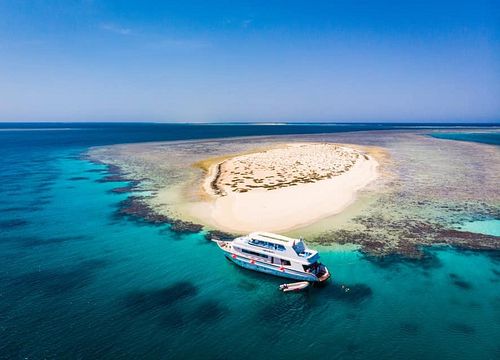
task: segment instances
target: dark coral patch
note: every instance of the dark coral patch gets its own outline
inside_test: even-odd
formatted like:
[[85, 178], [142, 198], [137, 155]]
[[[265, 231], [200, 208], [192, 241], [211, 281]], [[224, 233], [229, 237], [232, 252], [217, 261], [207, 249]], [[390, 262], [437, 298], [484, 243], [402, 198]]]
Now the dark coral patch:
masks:
[[64, 243], [69, 242], [85, 240], [89, 238], [85, 236], [61, 236], [57, 237], [43, 238], [33, 237], [21, 238], [21, 241], [24, 247], [33, 247], [51, 245], [55, 245]]
[[14, 206], [12, 207], [0, 208], [0, 213], [20, 213], [33, 212], [39, 209], [35, 208], [37, 207], [27, 206]]
[[111, 193], [115, 193], [119, 194], [126, 193], [138, 190], [138, 188], [137, 187], [140, 182], [141, 181], [133, 180], [128, 180], [128, 185], [115, 188], [110, 190]]
[[223, 318], [228, 311], [227, 307], [220, 304], [220, 302], [212, 300], [207, 300], [200, 305], [196, 310], [194, 314], [195, 318], [199, 321], [204, 323], [217, 321]]
[[431, 252], [424, 251], [420, 253], [420, 257], [408, 257], [403, 255], [395, 254], [388, 255], [382, 256], [376, 256], [365, 253], [363, 255], [363, 259], [368, 261], [380, 268], [393, 268], [397, 267], [401, 265], [412, 266], [420, 268], [424, 270], [429, 270], [439, 268], [443, 266], [442, 263], [436, 255]]
[[170, 227], [171, 231], [178, 233], [196, 233], [200, 232], [203, 228], [203, 226], [199, 224], [195, 224], [190, 222], [183, 221], [175, 219], [170, 219], [169, 224], [171, 225]]
[[126, 296], [125, 301], [125, 306], [132, 312], [140, 314], [155, 310], [156, 309], [161, 309], [162, 307], [172, 305], [183, 300], [196, 296], [199, 290], [190, 282], [182, 281], [165, 288], [147, 291], [133, 292]]
[[7, 230], [15, 228], [17, 228], [25, 226], [29, 223], [27, 220], [21, 219], [11, 219], [7, 220], [4, 220], [0, 221], [0, 229], [4, 229]]
[[[488, 251], [484, 252], [486, 256], [490, 257], [489, 258], [493, 263], [500, 264], [500, 251], [498, 250], [494, 251]], [[495, 237], [497, 238], [499, 243], [500, 243], [500, 237]], [[500, 245], [499, 246], [500, 248]]]
[[125, 216], [151, 224], [158, 225], [169, 224], [171, 232], [182, 233], [195, 233], [199, 232], [203, 229], [202, 225], [192, 223], [171, 218], [165, 215], [156, 213], [149, 205], [144, 202], [144, 198], [135, 196], [131, 196], [119, 203], [118, 216]]
[[126, 186], [122, 187], [119, 187], [111, 189], [109, 192], [114, 193], [120, 194], [122, 193], [126, 193], [134, 191], [134, 186]]
[[209, 241], [214, 240], [231, 241], [235, 238], [238, 237], [234, 234], [233, 234], [217, 230], [210, 230], [212, 231], [208, 231], [205, 235], [205, 239]]
[[460, 288], [465, 290], [469, 290], [472, 289], [472, 285], [468, 282], [463, 280], [454, 280], [452, 283], [456, 286]]
[[14, 278], [6, 279], [9, 284], [9, 288], [14, 296], [19, 297], [29, 296], [35, 293], [43, 293], [46, 295], [54, 296], [66, 293], [86, 286], [91, 283], [97, 271], [109, 263], [103, 260], [88, 260], [80, 263], [73, 267], [69, 268], [46, 269], [23, 274]]
[[242, 289], [246, 291], [254, 291], [258, 287], [257, 283], [246, 280], [243, 280], [238, 282], [237, 286]]
[[462, 289], [465, 290], [469, 290], [473, 288], [472, 284], [468, 282], [463, 279], [458, 275], [453, 273], [450, 273], [449, 275], [451, 283], [457, 287]]
[[[500, 248], [500, 237], [463, 231], [447, 227], [441, 223], [422, 221], [421, 219], [411, 218], [398, 219], [393, 217], [387, 218], [379, 215], [355, 217], [354, 221], [365, 229], [355, 230], [347, 230], [343, 229], [325, 232], [312, 240], [315, 242], [327, 245], [335, 243], [344, 244], [356, 244], [361, 246], [362, 252], [372, 255], [381, 256], [392, 254], [399, 254], [405, 257], [418, 259], [422, 257], [424, 246], [438, 245], [444, 245], [463, 250], [473, 250], [497, 252]], [[388, 234], [393, 240], [390, 244], [386, 239]]]
[[456, 333], [464, 334], [465, 335], [469, 335], [475, 333], [475, 329], [471, 326], [463, 323], [457, 322], [453, 322], [455, 323], [450, 323], [448, 327], [449, 327], [450, 330]]
[[108, 171], [105, 169], [88, 169], [90, 170], [86, 170], [85, 172], [90, 173], [104, 173]]
[[95, 181], [99, 183], [114, 182], [125, 182], [128, 180], [120, 175], [109, 175], [103, 178]]
[[358, 352], [362, 350], [362, 346], [361, 345], [357, 343], [351, 343], [353, 342], [346, 344], [346, 349], [350, 354]]
[[410, 335], [416, 335], [419, 331], [419, 327], [417, 324], [410, 322], [402, 322], [400, 325], [400, 329], [402, 333]]

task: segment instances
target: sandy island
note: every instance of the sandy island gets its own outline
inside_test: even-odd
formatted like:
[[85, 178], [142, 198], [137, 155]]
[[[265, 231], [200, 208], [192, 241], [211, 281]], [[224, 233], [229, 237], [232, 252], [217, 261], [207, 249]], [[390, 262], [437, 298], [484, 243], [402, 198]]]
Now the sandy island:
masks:
[[84, 158], [96, 163], [106, 165], [106, 175], [97, 182], [118, 182], [110, 192], [129, 195], [118, 205], [116, 215], [159, 226], [168, 225], [168, 230], [180, 234], [204, 232], [207, 239], [214, 235], [230, 239], [237, 233], [246, 233], [251, 230], [268, 230], [293, 236], [306, 236], [308, 241], [329, 246], [359, 246], [362, 252], [372, 255], [400, 254], [411, 257], [427, 257], [422, 246], [447, 245], [465, 249], [499, 250], [499, 236], [464, 231], [456, 226], [480, 219], [497, 219], [500, 213], [498, 188], [500, 169], [499, 147], [469, 142], [443, 140], [430, 137], [427, 131], [383, 131], [271, 137], [258, 137], [171, 142], [124, 144], [91, 148]]
[[323, 218], [339, 213], [354, 201], [355, 193], [377, 178], [377, 161], [362, 151], [347, 147], [329, 143], [289, 143], [273, 148], [224, 159], [205, 160], [205, 165], [207, 172], [202, 185], [203, 190], [209, 197], [208, 201], [191, 205], [191, 210], [193, 215], [204, 222], [222, 230], [239, 233], [261, 230], [277, 232], [284, 232], [311, 224]]

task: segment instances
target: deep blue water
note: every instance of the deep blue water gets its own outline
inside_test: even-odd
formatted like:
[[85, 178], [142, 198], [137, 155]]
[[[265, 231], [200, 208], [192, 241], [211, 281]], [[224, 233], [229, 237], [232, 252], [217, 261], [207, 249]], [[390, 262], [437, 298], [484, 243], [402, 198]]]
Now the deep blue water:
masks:
[[436, 133], [432, 134], [433, 137], [442, 139], [463, 141], [483, 143], [487, 144], [496, 145], [500, 145], [500, 132], [487, 132], [489, 133], [473, 132], [457, 133], [451, 132], [453, 133]]
[[500, 257], [498, 253], [478, 253], [439, 249], [429, 250], [427, 259], [420, 261], [405, 261], [395, 258], [374, 261], [357, 252], [344, 252], [321, 249], [323, 261], [333, 272], [333, 281], [324, 288], [297, 294], [284, 294], [276, 290], [282, 280], [237, 268], [228, 263], [216, 247], [205, 240], [203, 234], [180, 235], [170, 231], [168, 226], [154, 226], [117, 216], [116, 209], [127, 194], [109, 193], [111, 189], [124, 184], [99, 182], [105, 175], [105, 167], [81, 159], [79, 155], [90, 146], [116, 143], [250, 135], [327, 132], [391, 128], [391, 125], [329, 125], [257, 126], [122, 124], [11, 124], [0, 126], [0, 171], [2, 182], [0, 189], [0, 358], [10, 359], [71, 358], [90, 359], [101, 358], [258, 359], [350, 358], [375, 359], [395, 358], [500, 359]]
[[[67, 147], [90, 146], [123, 143], [150, 141], [162, 141], [225, 137], [240, 136], [326, 133], [377, 130], [420, 129], [432, 129], [449, 126], [462, 128], [464, 124], [399, 124], [395, 123], [337, 124], [311, 124], [261, 125], [235, 124], [231, 125], [215, 124], [168, 124], [146, 123], [0, 123], [0, 138], [2, 147], [29, 146]], [[499, 125], [481, 124], [474, 127], [491, 128]]]

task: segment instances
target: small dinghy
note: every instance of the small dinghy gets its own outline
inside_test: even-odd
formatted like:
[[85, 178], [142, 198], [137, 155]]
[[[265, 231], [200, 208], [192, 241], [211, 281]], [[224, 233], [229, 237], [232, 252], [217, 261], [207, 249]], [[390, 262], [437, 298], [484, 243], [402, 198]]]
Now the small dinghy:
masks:
[[279, 289], [284, 292], [300, 291], [308, 287], [310, 282], [304, 281], [300, 282], [292, 283], [288, 284], [284, 284], [280, 285]]

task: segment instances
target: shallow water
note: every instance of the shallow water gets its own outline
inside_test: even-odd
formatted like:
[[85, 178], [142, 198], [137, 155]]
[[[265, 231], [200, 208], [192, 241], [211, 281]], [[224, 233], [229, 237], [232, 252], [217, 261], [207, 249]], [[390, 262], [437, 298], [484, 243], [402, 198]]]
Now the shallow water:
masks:
[[[133, 179], [151, 179], [145, 187], [155, 195], [146, 201], [156, 212], [201, 224], [206, 218], [195, 215], [202, 199], [198, 191], [204, 172], [194, 164], [207, 159], [252, 151], [285, 142], [301, 141], [341, 143], [360, 147], [360, 151], [369, 151], [380, 162], [379, 171], [382, 175], [357, 194], [357, 201], [342, 213], [290, 231], [289, 235], [297, 237], [302, 236], [320, 244], [352, 243], [362, 245], [362, 250], [380, 254], [397, 253], [414, 256], [419, 256], [419, 246], [423, 244], [451, 244], [470, 249], [491, 249], [500, 247], [500, 239], [458, 232], [454, 224], [499, 217], [500, 213], [500, 194], [497, 187], [500, 182], [500, 148], [475, 142], [447, 141], [429, 136], [426, 131], [405, 130], [401, 131], [378, 131], [346, 132], [326, 134], [261, 137], [245, 141], [241, 139], [215, 139], [198, 141], [143, 144], [129, 144], [93, 148], [90, 152], [92, 158], [120, 167]], [[208, 221], [205, 225], [214, 226]]]
[[[496, 252], [467, 252], [441, 248], [430, 249], [423, 260], [405, 260], [397, 257], [369, 258], [357, 252], [321, 248], [323, 261], [333, 272], [333, 280], [325, 288], [313, 288], [301, 294], [283, 294], [276, 289], [283, 280], [240, 269], [227, 262], [217, 248], [205, 240], [202, 233], [183, 235], [172, 233], [167, 226], [153, 226], [116, 215], [118, 204], [129, 195], [110, 193], [111, 189], [126, 184], [97, 182], [105, 176], [104, 166], [93, 164], [78, 157], [88, 148], [82, 144], [54, 146], [50, 145], [22, 146], [10, 132], [10, 146], [3, 142], [0, 162], [3, 184], [0, 191], [0, 358], [174, 358], [226, 359], [231, 358], [274, 358], [281, 359], [319, 357], [331, 359], [354, 358], [418, 358], [491, 359], [500, 357], [500, 348], [496, 339], [500, 338], [500, 254]], [[67, 140], [64, 133], [58, 133], [62, 144]]]
[[461, 230], [468, 231], [475, 233], [477, 233], [489, 235], [500, 236], [500, 219], [490, 219], [488, 220], [480, 220], [468, 222], [460, 225], [459, 227]]

